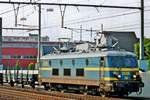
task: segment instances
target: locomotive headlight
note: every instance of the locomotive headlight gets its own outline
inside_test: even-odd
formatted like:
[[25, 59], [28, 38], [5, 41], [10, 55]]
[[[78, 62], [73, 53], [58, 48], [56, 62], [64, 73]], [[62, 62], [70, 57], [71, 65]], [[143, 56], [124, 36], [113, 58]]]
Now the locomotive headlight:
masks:
[[133, 74], [133, 78], [136, 78], [138, 76], [134, 75]]
[[121, 77], [121, 75], [116, 76], [120, 79]]

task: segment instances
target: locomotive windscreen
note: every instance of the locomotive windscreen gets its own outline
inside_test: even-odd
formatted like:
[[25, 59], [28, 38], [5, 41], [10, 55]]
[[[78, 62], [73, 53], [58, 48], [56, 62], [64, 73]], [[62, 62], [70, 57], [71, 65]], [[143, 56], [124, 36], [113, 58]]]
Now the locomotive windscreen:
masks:
[[138, 67], [138, 66], [137, 62], [136, 57], [132, 57], [120, 56], [109, 56], [108, 59], [108, 66], [111, 67], [118, 67], [116, 68], [120, 67], [129, 68], [134, 68]]

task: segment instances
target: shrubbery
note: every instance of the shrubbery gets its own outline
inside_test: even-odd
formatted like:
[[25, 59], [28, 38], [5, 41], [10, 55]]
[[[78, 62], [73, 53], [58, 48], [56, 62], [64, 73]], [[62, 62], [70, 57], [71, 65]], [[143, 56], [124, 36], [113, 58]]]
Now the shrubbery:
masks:
[[[150, 71], [150, 38], [145, 38], [144, 41], [144, 56], [145, 60], [148, 60], [149, 64], [149, 68], [148, 68]], [[139, 53], [139, 43], [136, 43], [134, 47], [136, 49], [134, 50], [136, 54], [138, 57], [139, 60], [140, 51]]]

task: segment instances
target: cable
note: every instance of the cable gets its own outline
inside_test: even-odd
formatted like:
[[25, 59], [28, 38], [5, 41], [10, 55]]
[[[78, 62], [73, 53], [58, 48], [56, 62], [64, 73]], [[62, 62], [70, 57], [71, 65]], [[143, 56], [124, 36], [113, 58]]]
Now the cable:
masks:
[[[89, 18], [85, 20], [85, 17], [84, 18], [74, 19], [73, 20], [68, 20], [64, 22], [73, 22], [73, 21], [78, 21], [78, 22], [75, 22], [75, 23], [89, 22], [89, 21], [95, 21], [95, 20], [108, 19], [108, 18], [119, 17], [119, 16], [130, 15], [131, 14], [139, 13], [138, 11], [134, 11], [134, 12], [121, 13], [121, 14], [112, 15], [112, 16], [99, 17], [99, 16], [97, 17], [97, 16], [92, 16], [92, 17], [96, 17], [96, 18], [91, 18], [91, 19]], [[150, 10], [150, 9], [148, 9], [144, 11]], [[83, 21], [78, 21], [78, 20], [83, 20]], [[149, 8], [149, 6], [147, 8]], [[72, 23], [71, 23], [72, 24]], [[74, 24], [74, 23], [73, 24]]]
[[[118, 28], [130, 27], [134, 26], [138, 26], [139, 24], [136, 23], [136, 24], [123, 25], [121, 26], [122, 25], [119, 26], [106, 28], [104, 29], [117, 29], [115, 28], [119, 29]], [[146, 22], [143, 24], [150, 24], [150, 22]]]
[[[92, 21], [104, 19], [116, 17], [121, 16], [128, 15], [136, 13], [140, 13], [138, 12], [132, 12], [124, 14], [123, 14], [110, 16], [98, 18], [85, 20], [76, 22], [68, 23], [66, 25], [77, 23], [82, 23], [83, 22], [84, 23]], [[69, 22], [71, 22], [70, 20]], [[85, 18], [84, 17], [84, 19], [85, 19]]]
[[[121, 30], [127, 30], [136, 29], [140, 29], [142, 27], [138, 26], [140, 27], [134, 27], [128, 28], [118, 29]], [[145, 28], [150, 28], [150, 26], [145, 26]]]
[[[112, 18], [113, 17], [121, 16], [126, 14], [122, 14], [122, 15], [110, 16]], [[3, 14], [10, 12], [10, 10], [6, 12], [1, 13], [0, 15]], [[101, 19], [109, 18], [109, 17], [101, 18]], [[94, 19], [91, 20], [92, 21], [92, 20], [96, 20], [100, 18]], [[80, 23], [80, 22], [76, 22], [76, 23]], [[83, 22], [87, 21], [87, 20], [84, 21]], [[40, 0], [38, 0], [39, 2]], [[90, 20], [88, 20], [89, 22]], [[86, 19], [84, 18], [84, 19]], [[27, 6], [27, 5], [26, 6]], [[80, 19], [81, 20], [81, 19]], [[82, 21], [81, 21], [82, 22]]]
[[[109, 16], [98, 18], [85, 20], [83, 21], [74, 22], [68, 23], [66, 22], [70, 22], [72, 20], [65, 21], [66, 23], [65, 25], [75, 24], [80, 23], [86, 23], [91, 21], [95, 21], [105, 19], [116, 17], [124, 16], [125, 15], [129, 15], [137, 13], [141, 13], [139, 12], [135, 11], [137, 12], [132, 12], [120, 14]], [[60, 26], [58, 25], [52, 25], [54, 26], [50, 26], [42, 27], [42, 29], [46, 29]], [[150, 11], [150, 9], [148, 9], [144, 11], [146, 11], [146, 12]]]
[[[0, 13], [0, 15], [1, 15], [14, 11], [14, 9], [10, 9], [12, 10], [8, 10], [4, 12]], [[19, 7], [20, 8], [25, 7], [30, 5], [24, 5]], [[42, 0], [36, 0], [38, 1], [34, 1], [37, 2]]]
[[[67, 23], [70, 24], [74, 24], [77, 23], [75, 24], [80, 23], [86, 23], [91, 21], [95, 21], [99, 20], [112, 18], [115, 17], [120, 17], [121, 16], [135, 14], [140, 12], [135, 11], [137, 12], [132, 12], [126, 13], [115, 15], [104, 17], [92, 19], [80, 21], [75, 22], [71, 23]], [[150, 10], [150, 9], [148, 10], [149, 12]]]

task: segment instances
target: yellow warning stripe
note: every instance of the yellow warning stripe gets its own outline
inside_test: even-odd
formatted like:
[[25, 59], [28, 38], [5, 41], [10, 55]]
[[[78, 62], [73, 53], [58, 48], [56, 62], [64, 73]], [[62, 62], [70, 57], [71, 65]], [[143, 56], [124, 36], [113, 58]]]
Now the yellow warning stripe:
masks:
[[39, 68], [39, 70], [52, 70], [52, 68]]
[[84, 68], [84, 70], [89, 71], [99, 71], [101, 69], [99, 68]]
[[101, 79], [104, 79], [102, 80], [109, 81], [117, 81], [118, 79], [117, 78], [105, 77]]
[[137, 68], [84, 68], [84, 70], [89, 71], [139, 71], [139, 69]]
[[[84, 68], [85, 71], [139, 71], [139, 69], [137, 68]], [[39, 68], [39, 70], [52, 70], [52, 67], [46, 68], [42, 67], [44, 68]]]

